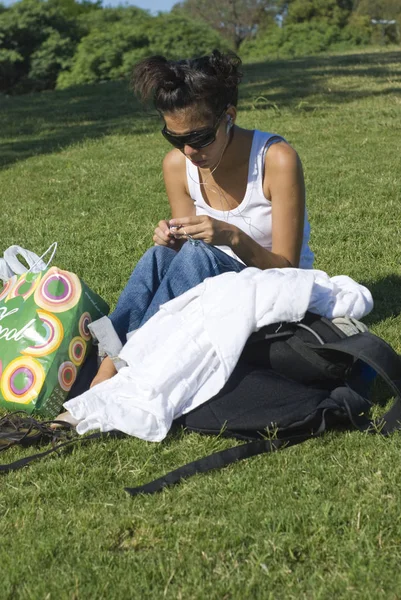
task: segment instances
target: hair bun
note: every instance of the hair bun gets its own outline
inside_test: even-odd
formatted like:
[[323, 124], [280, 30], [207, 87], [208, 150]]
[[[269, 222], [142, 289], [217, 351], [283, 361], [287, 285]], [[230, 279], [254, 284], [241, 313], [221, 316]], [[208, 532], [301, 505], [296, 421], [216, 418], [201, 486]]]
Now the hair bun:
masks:
[[241, 64], [241, 60], [235, 53], [230, 51], [223, 55], [219, 50], [215, 49], [212, 53], [209, 58], [209, 62], [210, 66], [214, 69], [217, 75], [225, 78], [234, 77], [237, 81], [237, 85], [241, 77], [241, 73], [239, 72], [239, 68]]
[[157, 110], [162, 113], [166, 113], [195, 105], [205, 119], [212, 119], [222, 112], [223, 108], [232, 105], [236, 106], [238, 98], [238, 85], [242, 75], [239, 70], [241, 59], [232, 52], [222, 53], [215, 49], [211, 55], [177, 61], [169, 60], [162, 56], [152, 56], [141, 61], [134, 67], [132, 81], [134, 90], [144, 102], [152, 99]]
[[166, 65], [165, 77], [163, 81], [160, 82], [159, 88], [169, 91], [173, 91], [185, 83], [185, 73], [182, 68], [180, 64], [174, 63], [170, 60]]

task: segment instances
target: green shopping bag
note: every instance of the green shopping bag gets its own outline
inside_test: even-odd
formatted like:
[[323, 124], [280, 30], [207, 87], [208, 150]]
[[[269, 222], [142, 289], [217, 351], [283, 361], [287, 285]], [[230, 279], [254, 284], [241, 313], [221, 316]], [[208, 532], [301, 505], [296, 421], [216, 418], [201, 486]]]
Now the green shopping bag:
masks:
[[68, 394], [91, 347], [91, 336], [87, 325], [109, 313], [109, 308], [106, 302], [73, 273], [59, 269], [53, 266], [38, 273], [29, 271], [19, 276], [15, 275], [8, 280], [0, 291], [0, 406], [9, 410], [22, 410], [51, 418], [58, 414]]

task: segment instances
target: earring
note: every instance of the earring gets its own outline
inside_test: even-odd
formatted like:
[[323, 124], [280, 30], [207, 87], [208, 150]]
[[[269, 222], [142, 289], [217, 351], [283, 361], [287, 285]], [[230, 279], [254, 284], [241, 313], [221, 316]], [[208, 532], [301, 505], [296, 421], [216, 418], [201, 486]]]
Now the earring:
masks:
[[228, 134], [233, 125], [232, 117], [229, 115], [227, 115], [227, 119], [226, 134]]

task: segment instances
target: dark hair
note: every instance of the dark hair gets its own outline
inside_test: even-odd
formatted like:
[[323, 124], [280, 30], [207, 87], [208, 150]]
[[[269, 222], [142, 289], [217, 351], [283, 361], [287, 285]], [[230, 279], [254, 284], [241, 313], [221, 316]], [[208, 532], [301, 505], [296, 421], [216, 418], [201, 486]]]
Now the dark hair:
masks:
[[223, 111], [226, 106], [231, 105], [236, 106], [238, 99], [238, 87], [242, 74], [239, 70], [241, 59], [232, 52], [221, 54], [218, 50], [214, 50], [210, 56], [175, 61], [169, 60], [162, 56], [152, 56], [141, 61], [134, 68], [132, 76], [132, 83], [135, 93], [145, 102], [152, 99], [156, 109], [162, 113], [172, 112], [199, 103], [203, 106], [205, 114], [215, 116]]

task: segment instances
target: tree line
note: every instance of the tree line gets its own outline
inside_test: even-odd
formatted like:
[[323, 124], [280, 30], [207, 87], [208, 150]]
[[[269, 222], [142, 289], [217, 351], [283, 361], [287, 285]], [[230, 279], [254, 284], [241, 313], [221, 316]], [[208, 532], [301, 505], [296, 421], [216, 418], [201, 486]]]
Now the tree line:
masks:
[[[332, 27], [337, 28], [343, 34], [337, 38], [354, 43], [373, 42], [377, 39], [386, 42], [399, 42], [399, 27], [401, 19], [401, 0], [218, 0], [184, 0], [173, 7], [172, 12], [189, 16], [204, 21], [221, 34], [237, 51], [249, 40], [261, 42], [276, 32], [275, 30], [289, 27], [292, 32], [302, 31], [315, 28], [319, 31]], [[379, 23], [382, 27], [376, 33], [373, 21], [396, 21], [396, 23]]]
[[122, 6], [115, 8], [103, 8], [99, 0], [21, 0], [7, 7], [0, 4], [0, 92], [16, 93], [66, 87], [79, 84], [127, 77], [133, 65], [142, 58], [154, 54], [161, 54], [173, 59], [204, 54], [215, 48], [222, 50], [234, 49], [246, 60], [299, 56], [339, 48], [346, 48], [373, 43], [399, 43], [401, 16], [401, 0], [218, 0], [185, 0], [175, 5], [170, 13], [159, 13], [156, 17], [134, 6]]

